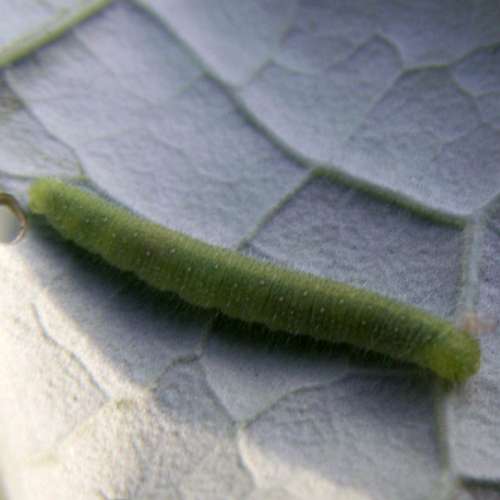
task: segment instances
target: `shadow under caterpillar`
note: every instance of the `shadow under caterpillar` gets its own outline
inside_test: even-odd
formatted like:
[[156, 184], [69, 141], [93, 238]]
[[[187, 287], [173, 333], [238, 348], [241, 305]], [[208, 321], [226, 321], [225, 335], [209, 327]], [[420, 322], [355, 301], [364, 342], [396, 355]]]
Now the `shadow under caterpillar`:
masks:
[[480, 344], [468, 331], [455, 327], [452, 323], [412, 306], [349, 285], [251, 258], [234, 251], [209, 244], [141, 218], [97, 196], [57, 179], [44, 178], [33, 182], [30, 191], [30, 208], [35, 213], [44, 215], [52, 226], [63, 236], [122, 270], [130, 271], [153, 287], [175, 292], [184, 300], [198, 306], [215, 309], [230, 317], [266, 325], [269, 329], [307, 335], [321, 340], [346, 343], [420, 365], [451, 381], [463, 381], [480, 369]]

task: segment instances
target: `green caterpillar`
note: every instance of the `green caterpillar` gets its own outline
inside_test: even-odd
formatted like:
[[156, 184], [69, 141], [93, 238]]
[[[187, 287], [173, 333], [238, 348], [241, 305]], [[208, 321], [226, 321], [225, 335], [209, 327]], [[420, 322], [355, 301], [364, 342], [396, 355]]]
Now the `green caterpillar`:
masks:
[[378, 294], [327, 279], [257, 260], [228, 249], [217, 247], [143, 219], [97, 196], [57, 179], [45, 178], [33, 183], [30, 190], [30, 208], [35, 213], [44, 215], [52, 226], [63, 236], [122, 270], [131, 271], [154, 288], [176, 292], [183, 300], [198, 306], [215, 309], [230, 317], [266, 325], [270, 329], [308, 335], [321, 340], [346, 343], [420, 365], [451, 381], [463, 381], [479, 369], [480, 351], [478, 341], [468, 332], [457, 328], [451, 323], [411, 306], [383, 297]]

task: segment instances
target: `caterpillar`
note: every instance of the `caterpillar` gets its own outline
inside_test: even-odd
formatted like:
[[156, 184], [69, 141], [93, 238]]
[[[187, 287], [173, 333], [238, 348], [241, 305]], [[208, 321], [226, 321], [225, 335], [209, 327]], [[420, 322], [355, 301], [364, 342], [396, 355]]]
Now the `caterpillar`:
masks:
[[63, 237], [96, 254], [120, 270], [133, 272], [139, 279], [160, 290], [176, 292], [182, 299], [194, 305], [218, 310], [228, 317], [263, 324], [270, 329], [306, 335], [325, 341], [346, 343], [418, 365], [431, 370], [444, 379], [457, 382], [465, 380], [479, 369], [480, 359], [479, 342], [468, 331], [455, 327], [452, 323], [417, 308], [360, 288], [249, 257], [232, 250], [215, 246], [141, 218], [126, 209], [71, 184], [54, 178], [42, 178], [31, 184], [29, 205], [33, 213], [45, 216], [48, 221]]

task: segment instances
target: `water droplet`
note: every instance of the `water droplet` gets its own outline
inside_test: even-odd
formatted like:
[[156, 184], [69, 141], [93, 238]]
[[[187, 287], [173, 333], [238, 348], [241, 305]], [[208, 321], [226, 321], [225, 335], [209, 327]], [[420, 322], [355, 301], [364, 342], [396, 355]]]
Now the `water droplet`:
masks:
[[23, 211], [18, 202], [13, 196], [7, 193], [0, 193], [0, 243], [13, 244], [19, 242], [24, 237], [28, 225], [26, 216]]

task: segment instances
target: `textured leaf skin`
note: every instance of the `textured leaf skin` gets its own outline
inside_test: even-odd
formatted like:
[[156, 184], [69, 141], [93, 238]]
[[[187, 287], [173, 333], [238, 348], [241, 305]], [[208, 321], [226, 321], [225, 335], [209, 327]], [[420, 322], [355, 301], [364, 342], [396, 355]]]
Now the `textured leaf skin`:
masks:
[[456, 328], [449, 322], [413, 307], [362, 289], [244, 256], [235, 251], [217, 247], [143, 219], [118, 206], [76, 187], [53, 178], [44, 178], [33, 183], [30, 190], [30, 208], [35, 213], [44, 215], [52, 226], [63, 236], [122, 270], [130, 271], [155, 288], [175, 292], [186, 301], [201, 307], [217, 309], [229, 317], [264, 324], [272, 330], [282, 330], [332, 342], [344, 342], [422, 366], [451, 381], [463, 381], [478, 370], [480, 359], [479, 343], [470, 333]]
[[0, 68], [16, 62], [44, 45], [52, 42], [63, 35], [70, 29], [101, 10], [109, 4], [111, 0], [94, 0], [84, 7], [79, 8], [73, 13], [68, 13], [64, 11], [61, 15], [48, 23], [41, 29], [22, 38], [17, 40], [7, 47], [3, 47], [0, 51]]

